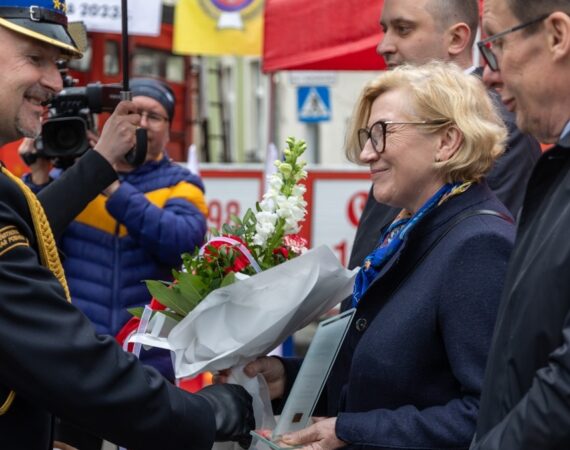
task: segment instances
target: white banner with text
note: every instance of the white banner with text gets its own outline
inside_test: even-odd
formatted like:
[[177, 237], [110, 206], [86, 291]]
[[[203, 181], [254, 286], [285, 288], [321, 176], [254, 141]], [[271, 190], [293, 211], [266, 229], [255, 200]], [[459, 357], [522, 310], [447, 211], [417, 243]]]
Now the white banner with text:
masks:
[[[83, 21], [88, 31], [97, 32], [121, 33], [121, 0], [67, 0], [67, 14], [69, 22]], [[158, 36], [160, 33], [160, 28], [162, 17], [162, 0], [130, 0], [128, 3], [128, 23], [130, 35], [135, 35]]]

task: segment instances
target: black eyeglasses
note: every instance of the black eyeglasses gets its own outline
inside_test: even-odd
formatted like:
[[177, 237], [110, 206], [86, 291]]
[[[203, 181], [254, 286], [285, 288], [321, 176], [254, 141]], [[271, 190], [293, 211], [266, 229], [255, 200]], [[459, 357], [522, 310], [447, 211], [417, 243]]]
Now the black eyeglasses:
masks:
[[162, 124], [164, 122], [168, 122], [169, 118], [157, 113], [149, 111], [144, 110], [140, 110], [137, 112], [141, 115], [141, 119], [145, 117], [146, 117], [148, 123], [154, 125]]
[[491, 44], [498, 39], [503, 37], [509, 34], [540, 22], [547, 18], [551, 14], [545, 14], [535, 19], [518, 25], [488, 37], [482, 40], [477, 43], [479, 50], [487, 64], [492, 71], [498, 71], [499, 69], [497, 58], [492, 49]]
[[[410, 121], [406, 122], [394, 121], [388, 121], [380, 120], [371, 125], [370, 129], [362, 128], [358, 130], [358, 139], [361, 151], [363, 149], [370, 138], [373, 149], [378, 153], [384, 152], [386, 144], [387, 125], [416, 125], [420, 126], [437, 125], [442, 125], [448, 123], [448, 120], [442, 119], [443, 120], [423, 121]], [[381, 150], [379, 150], [379, 145], [381, 142]]]

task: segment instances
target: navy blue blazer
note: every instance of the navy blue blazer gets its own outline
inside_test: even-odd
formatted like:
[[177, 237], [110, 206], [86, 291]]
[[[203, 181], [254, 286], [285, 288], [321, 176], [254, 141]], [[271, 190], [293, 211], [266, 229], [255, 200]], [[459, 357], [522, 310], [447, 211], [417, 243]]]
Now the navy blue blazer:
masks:
[[[355, 317], [329, 379], [326, 392], [315, 415], [337, 416], [336, 435], [356, 448], [395, 449], [460, 449], [468, 447], [474, 433], [485, 366], [507, 265], [516, 230], [512, 222], [490, 215], [473, 215], [458, 223], [426, 254], [427, 250], [454, 221], [467, 210], [491, 209], [510, 216], [508, 211], [484, 182], [473, 186], [463, 194], [452, 198], [428, 214], [409, 235], [409, 239], [383, 269], [361, 299]], [[295, 364], [287, 364], [288, 380], [294, 377]], [[342, 308], [351, 307], [347, 300]]]

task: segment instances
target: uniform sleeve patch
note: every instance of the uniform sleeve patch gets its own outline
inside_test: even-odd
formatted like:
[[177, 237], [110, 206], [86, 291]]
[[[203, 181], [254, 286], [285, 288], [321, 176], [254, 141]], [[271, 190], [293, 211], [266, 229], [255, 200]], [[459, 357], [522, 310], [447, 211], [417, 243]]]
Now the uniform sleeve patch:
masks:
[[1, 228], [0, 229], [0, 256], [16, 247], [21, 246], [29, 246], [29, 243], [26, 237], [24, 237], [16, 227], [11, 225]]

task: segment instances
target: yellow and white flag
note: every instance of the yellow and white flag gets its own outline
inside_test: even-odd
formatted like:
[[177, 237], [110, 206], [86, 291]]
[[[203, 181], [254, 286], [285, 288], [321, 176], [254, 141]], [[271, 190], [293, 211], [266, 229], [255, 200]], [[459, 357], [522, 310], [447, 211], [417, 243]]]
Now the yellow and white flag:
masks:
[[263, 12], [264, 0], [179, 0], [175, 9], [174, 37], [173, 52], [181, 54], [217, 55], [243, 55], [260, 56], [262, 49], [263, 21]]

